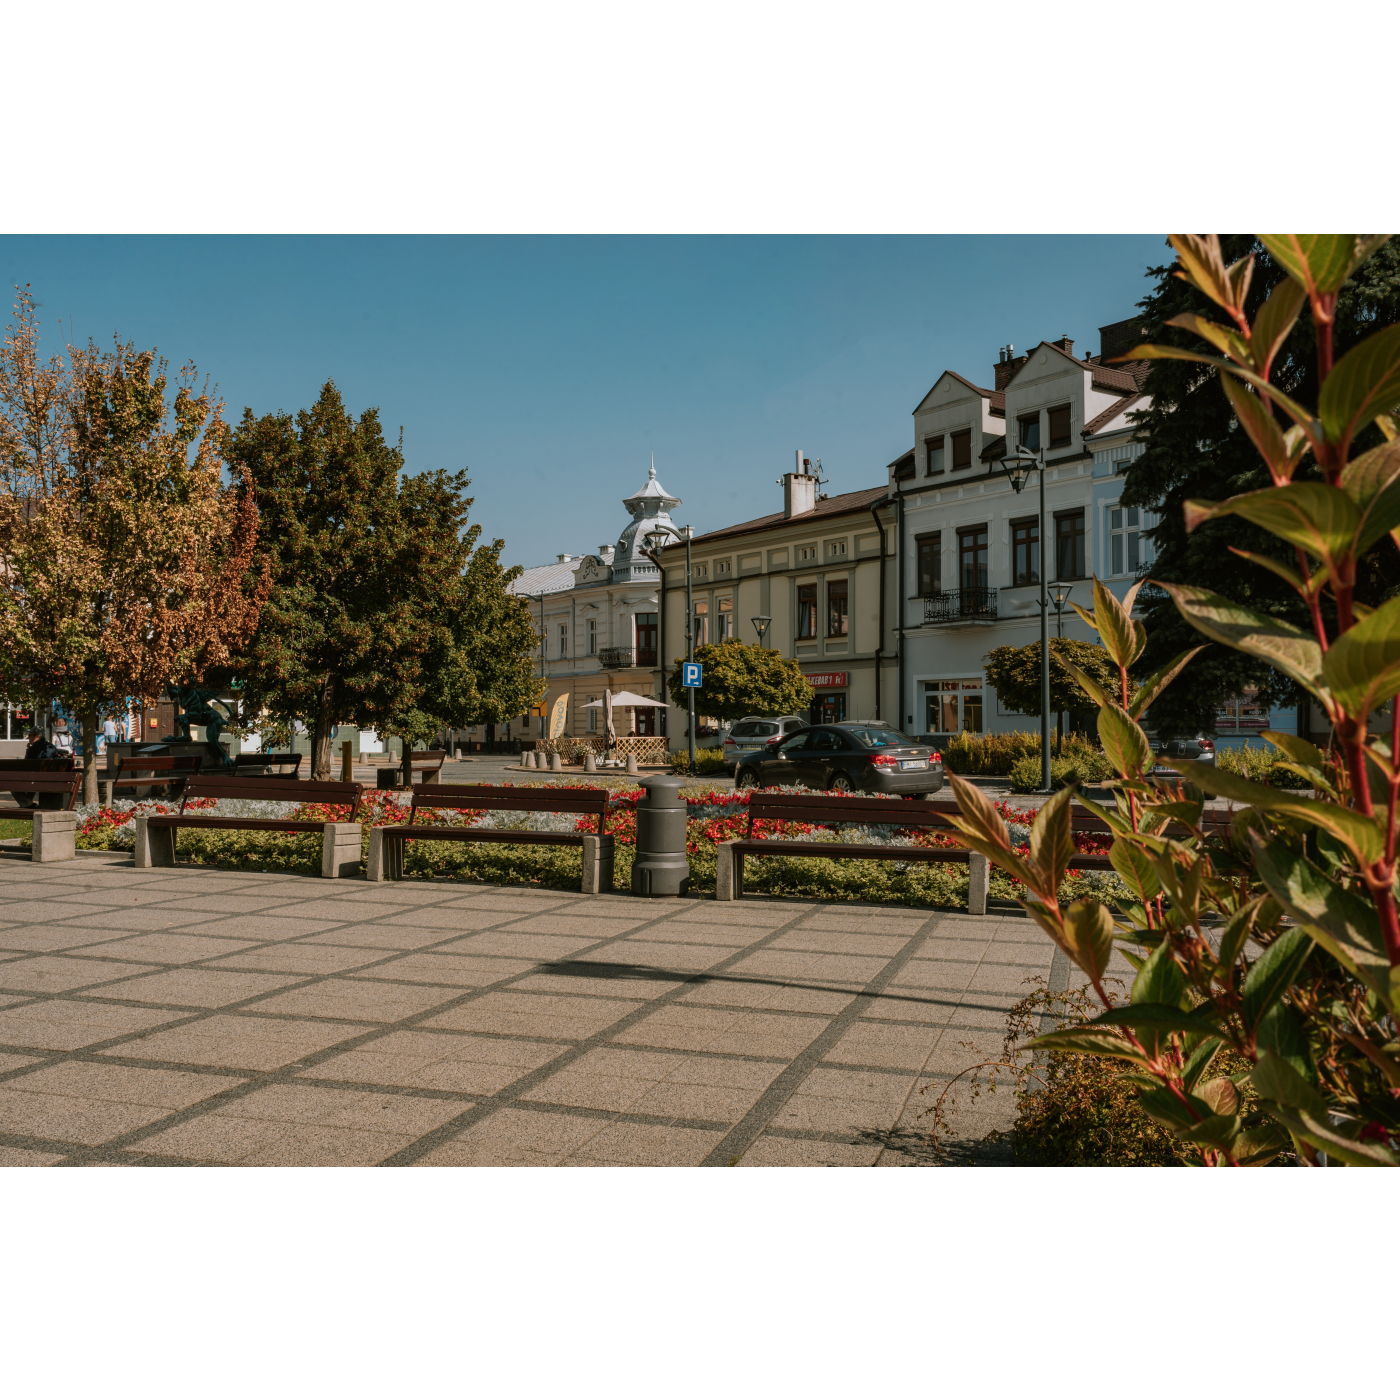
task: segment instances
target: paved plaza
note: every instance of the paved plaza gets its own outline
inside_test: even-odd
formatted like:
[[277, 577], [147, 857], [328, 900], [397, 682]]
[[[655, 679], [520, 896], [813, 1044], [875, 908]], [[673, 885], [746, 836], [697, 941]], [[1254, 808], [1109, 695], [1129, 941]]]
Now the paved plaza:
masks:
[[[753, 898], [725, 907], [706, 899], [655, 901], [421, 880], [388, 885], [192, 868], [136, 871], [128, 855], [101, 853], [47, 866], [0, 856], [0, 1165], [603, 1165], [930, 1166], [923, 1088], [1000, 1049], [1005, 1008], [1051, 971], [1052, 945], [1026, 918]], [[953, 1123], [964, 1146], [1013, 1115], [1009, 1092], [967, 1107]]]

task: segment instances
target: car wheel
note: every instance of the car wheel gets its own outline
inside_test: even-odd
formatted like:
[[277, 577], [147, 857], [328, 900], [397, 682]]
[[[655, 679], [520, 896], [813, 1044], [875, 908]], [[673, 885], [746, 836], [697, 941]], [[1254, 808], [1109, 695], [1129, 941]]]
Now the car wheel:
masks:
[[834, 772], [830, 778], [828, 784], [828, 790], [844, 793], [849, 793], [853, 791], [853, 785], [849, 776], [843, 772]]
[[759, 786], [757, 778], [753, 770], [746, 768], [738, 769], [736, 780], [736, 790], [742, 791], [755, 789]]

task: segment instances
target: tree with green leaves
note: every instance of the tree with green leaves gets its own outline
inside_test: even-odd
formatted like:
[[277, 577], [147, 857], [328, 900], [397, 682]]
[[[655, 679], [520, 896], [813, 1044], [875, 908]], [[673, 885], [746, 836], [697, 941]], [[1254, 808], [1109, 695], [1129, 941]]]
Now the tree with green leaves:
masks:
[[[1099, 706], [1098, 736], [1119, 777], [1112, 806], [1079, 798], [1112, 837], [1109, 859], [1122, 887], [1112, 910], [1097, 898], [1061, 902], [1063, 880], [1075, 857], [1071, 786], [1037, 812], [1029, 844], [1014, 847], [1001, 814], [978, 789], [950, 773], [963, 841], [1026, 886], [1025, 911], [1083, 973], [1102, 1011], [1090, 1022], [1041, 1034], [1031, 1047], [1112, 1057], [1127, 1063], [1143, 1109], [1208, 1166], [1264, 1165], [1291, 1151], [1306, 1165], [1400, 1166], [1400, 850], [1400, 593], [1370, 607], [1360, 601], [1361, 560], [1400, 545], [1400, 323], [1382, 327], [1338, 354], [1337, 320], [1345, 289], [1386, 246], [1377, 235], [1261, 235], [1273, 264], [1283, 272], [1261, 307], [1252, 296], [1257, 260], [1248, 254], [1230, 262], [1216, 237], [1172, 235], [1180, 272], [1209, 310], [1174, 318], [1191, 342], [1138, 345], [1129, 357], [1182, 363], [1215, 379], [1259, 458], [1264, 484], [1219, 500], [1190, 498], [1182, 502], [1182, 532], [1193, 536], [1213, 522], [1249, 522], [1283, 547], [1251, 553], [1247, 564], [1292, 588], [1301, 623], [1190, 582], [1162, 584], [1192, 634], [1281, 672], [1324, 712], [1331, 731], [1326, 750], [1295, 734], [1264, 732], [1288, 769], [1312, 789], [1306, 796], [1195, 761], [1177, 760], [1178, 775], [1158, 777], [1140, 719], [1177, 675], [1189, 676], [1198, 645], [1185, 649], [1135, 686], [1151, 634], [1133, 614], [1138, 585], [1121, 601], [1095, 578], [1093, 612], [1080, 614], [1097, 630], [1118, 674], [1109, 688], [1082, 671], [1075, 678]], [[1276, 362], [1305, 312], [1315, 349], [1314, 392], [1301, 399], [1275, 379]], [[1118, 1006], [1104, 983], [1117, 952], [1136, 970], [1128, 1003]], [[1228, 800], [1233, 813], [1208, 810], [1206, 794]]]
[[295, 414], [245, 415], [231, 437], [230, 457], [252, 480], [265, 543], [271, 555], [273, 586], [256, 632], [237, 662], [248, 703], [265, 706], [275, 718], [301, 718], [312, 732], [312, 776], [328, 779], [332, 773], [331, 741], [337, 722], [391, 733], [402, 729], [427, 695], [435, 666], [453, 647], [452, 613], [480, 527], [468, 527], [467, 475], [437, 471], [405, 475], [402, 447], [385, 442], [376, 410], [366, 410], [357, 421], [346, 409], [334, 383], [327, 382], [313, 407]]
[[[1042, 647], [1036, 642], [1023, 647], [1002, 646], [993, 649], [985, 658], [985, 673], [1003, 708], [1028, 716], [1040, 716]], [[1050, 703], [1059, 727], [1063, 712], [1085, 708], [1085, 696], [1078, 683], [1066, 668], [1064, 662], [1068, 661], [1106, 686], [1115, 682], [1117, 671], [1104, 648], [1083, 640], [1053, 637], [1049, 639], [1050, 657]]]
[[405, 783], [411, 782], [411, 744], [430, 740], [443, 729], [504, 722], [541, 702], [546, 683], [534, 674], [534, 653], [540, 637], [527, 600], [509, 592], [509, 586], [523, 571], [520, 566], [502, 567], [499, 557], [505, 541], [498, 539], [474, 549], [443, 610], [444, 628], [423, 664], [423, 691], [412, 708], [385, 721], [384, 732], [404, 739]]
[[[730, 723], [749, 715], [775, 715], [804, 712], [810, 707], [815, 693], [796, 660], [783, 657], [778, 651], [732, 639], [695, 648], [695, 660], [702, 665], [703, 686], [696, 694], [696, 712]], [[674, 704], [683, 708], [689, 705], [689, 691], [681, 685], [681, 663], [679, 659], [668, 679], [668, 688]]]
[[97, 801], [96, 737], [101, 716], [124, 714], [132, 698], [152, 702], [168, 687], [198, 681], [221, 668], [252, 631], [269, 584], [266, 562], [258, 555], [258, 520], [245, 473], [227, 458], [222, 406], [198, 380], [193, 364], [174, 374], [157, 354], [117, 340], [110, 350], [69, 346], [65, 355], [41, 358], [34, 302], [24, 289], [0, 352], [0, 694], [15, 700], [55, 699], [71, 710], [82, 724], [85, 802]]
[[[1181, 507], [1190, 498], [1217, 499], [1268, 486], [1269, 477], [1218, 378], [1190, 360], [1157, 360], [1146, 383], [1152, 406], [1137, 419], [1146, 449], [1125, 471], [1123, 503], [1160, 511], [1160, 523], [1150, 532], [1156, 549], [1151, 580], [1204, 586], [1293, 625], [1308, 625], [1308, 612], [1286, 580], [1273, 571], [1248, 564], [1250, 557], [1269, 559], [1286, 568], [1296, 563], [1288, 547], [1262, 527], [1241, 518], [1208, 520], [1190, 532]], [[1247, 687], [1258, 687], [1260, 703], [1281, 707], [1303, 704], [1302, 692], [1287, 675], [1258, 658], [1216, 645], [1202, 652], [1189, 666], [1184, 684], [1176, 685], [1153, 706], [1153, 726], [1164, 735], [1212, 731], [1217, 711]], [[1338, 292], [1330, 329], [1334, 354], [1339, 355], [1375, 331], [1400, 322], [1400, 245], [1382, 247]], [[1192, 329], [1178, 318], [1210, 313], [1212, 301], [1172, 263], [1150, 269], [1156, 287], [1141, 303], [1146, 333], [1154, 343], [1183, 350], [1200, 345]], [[1271, 365], [1272, 381], [1298, 403], [1314, 410], [1318, 397], [1316, 335], [1311, 319], [1303, 317], [1282, 334]], [[1150, 638], [1141, 664], [1150, 671], [1191, 643], [1193, 630], [1164, 591], [1145, 588], [1137, 601]], [[1226, 235], [1219, 242], [1227, 263], [1252, 255], [1254, 269], [1243, 301], [1246, 315], [1259, 316], [1271, 292], [1286, 278], [1284, 269], [1263, 242], [1251, 235]], [[1356, 600], [1373, 607], [1400, 589], [1400, 558], [1381, 540], [1357, 559]], [[1369, 449], [1382, 440], [1372, 425], [1363, 431], [1358, 446]], [[1336, 629], [1330, 602], [1321, 602], [1326, 626]], [[1317, 476], [1311, 461], [1300, 465], [1298, 480]]]

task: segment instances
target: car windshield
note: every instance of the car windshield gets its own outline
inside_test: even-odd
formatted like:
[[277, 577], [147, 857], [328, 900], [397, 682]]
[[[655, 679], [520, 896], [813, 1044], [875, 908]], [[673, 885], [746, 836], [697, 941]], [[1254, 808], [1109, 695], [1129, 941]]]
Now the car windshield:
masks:
[[870, 748], [907, 747], [916, 746], [914, 740], [895, 730], [883, 728], [854, 728], [846, 731]]
[[731, 737], [739, 738], [765, 737], [774, 735], [779, 732], [779, 727], [775, 722], [763, 721], [738, 722], [731, 731]]

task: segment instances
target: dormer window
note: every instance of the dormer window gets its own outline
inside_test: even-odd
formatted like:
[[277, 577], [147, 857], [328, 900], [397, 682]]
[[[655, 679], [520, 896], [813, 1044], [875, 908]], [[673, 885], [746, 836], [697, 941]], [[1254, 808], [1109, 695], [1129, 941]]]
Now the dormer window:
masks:
[[926, 476], [938, 475], [944, 472], [944, 437], [940, 435], [926, 440]]
[[1018, 417], [1018, 441], [1020, 446], [1030, 451], [1039, 451], [1041, 446], [1040, 417], [1038, 412], [1034, 414]]
[[972, 436], [970, 428], [951, 433], [952, 453], [952, 469], [956, 470], [972, 466]]
[[1069, 446], [1072, 440], [1071, 406], [1067, 404], [1051, 408], [1048, 413], [1049, 447], [1054, 448]]

